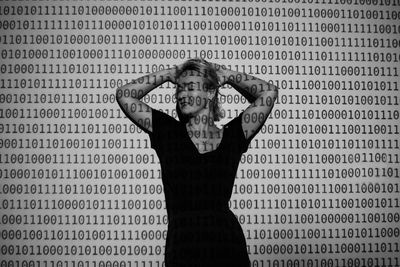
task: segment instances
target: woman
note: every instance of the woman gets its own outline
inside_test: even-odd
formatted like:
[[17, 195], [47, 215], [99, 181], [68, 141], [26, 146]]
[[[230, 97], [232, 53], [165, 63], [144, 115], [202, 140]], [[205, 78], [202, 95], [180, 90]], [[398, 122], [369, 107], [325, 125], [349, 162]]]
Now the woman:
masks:
[[[249, 266], [250, 262], [248, 257], [245, 239], [240, 225], [228, 206], [237, 169], [242, 153], [246, 152], [249, 143], [262, 126], [270, 113], [277, 95], [276, 87], [260, 79], [241, 73], [229, 70], [224, 67], [199, 59], [192, 59], [175, 68], [159, 71], [140, 78], [117, 89], [117, 97], [119, 105], [130, 119], [150, 136], [151, 147], [155, 149], [160, 160], [169, 223], [165, 251], [165, 262], [167, 267], [176, 266]], [[228, 83], [252, 103], [243, 112], [220, 129], [213, 123], [221, 117], [218, 101], [218, 87]], [[177, 109], [179, 121], [143, 103], [140, 99], [155, 88], [167, 81], [176, 84]]]

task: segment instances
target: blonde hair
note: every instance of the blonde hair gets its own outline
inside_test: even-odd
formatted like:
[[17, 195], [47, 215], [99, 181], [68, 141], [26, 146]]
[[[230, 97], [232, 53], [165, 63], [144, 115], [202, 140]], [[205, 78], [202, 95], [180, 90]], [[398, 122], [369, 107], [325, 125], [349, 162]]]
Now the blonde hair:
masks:
[[[175, 77], [176, 81], [185, 71], [189, 70], [193, 70], [198, 72], [203, 75], [206, 80], [206, 86], [207, 90], [215, 90], [215, 95], [210, 104], [211, 106], [214, 117], [214, 121], [219, 121], [223, 116], [219, 103], [218, 97], [220, 84], [219, 83], [217, 74], [212, 64], [205, 60], [200, 58], [196, 58], [194, 59], [190, 59], [185, 62], [182, 66], [182, 68], [177, 71]], [[177, 114], [181, 122], [189, 120], [181, 112], [179, 108], [178, 103], [176, 107]]]

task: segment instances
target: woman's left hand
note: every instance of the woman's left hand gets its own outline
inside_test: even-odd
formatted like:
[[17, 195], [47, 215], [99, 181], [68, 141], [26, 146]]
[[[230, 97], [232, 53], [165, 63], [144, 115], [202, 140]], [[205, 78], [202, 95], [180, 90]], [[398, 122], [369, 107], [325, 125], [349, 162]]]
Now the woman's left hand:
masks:
[[222, 86], [227, 82], [228, 78], [226, 74], [226, 71], [227, 69], [225, 65], [220, 65], [216, 63], [211, 63], [213, 66], [216, 72], [218, 79], [219, 85]]

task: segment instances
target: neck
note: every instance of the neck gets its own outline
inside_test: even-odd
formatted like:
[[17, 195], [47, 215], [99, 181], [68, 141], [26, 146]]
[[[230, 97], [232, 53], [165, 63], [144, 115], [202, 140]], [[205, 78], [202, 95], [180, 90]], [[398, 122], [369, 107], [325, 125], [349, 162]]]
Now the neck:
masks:
[[210, 109], [203, 109], [197, 114], [189, 119], [188, 124], [188, 125], [192, 130], [197, 131], [201, 131], [201, 132], [205, 131], [209, 131], [210, 128], [214, 128], [215, 127], [214, 120], [213, 111], [212, 113]]

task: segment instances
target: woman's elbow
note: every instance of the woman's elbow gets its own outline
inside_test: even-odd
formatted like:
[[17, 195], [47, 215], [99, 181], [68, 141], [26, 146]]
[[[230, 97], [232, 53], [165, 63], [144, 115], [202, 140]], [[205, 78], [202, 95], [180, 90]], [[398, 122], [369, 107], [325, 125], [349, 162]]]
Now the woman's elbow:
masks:
[[121, 88], [117, 88], [116, 90], [116, 94], [115, 96], [118, 103], [121, 104], [121, 100], [123, 96], [123, 89]]

